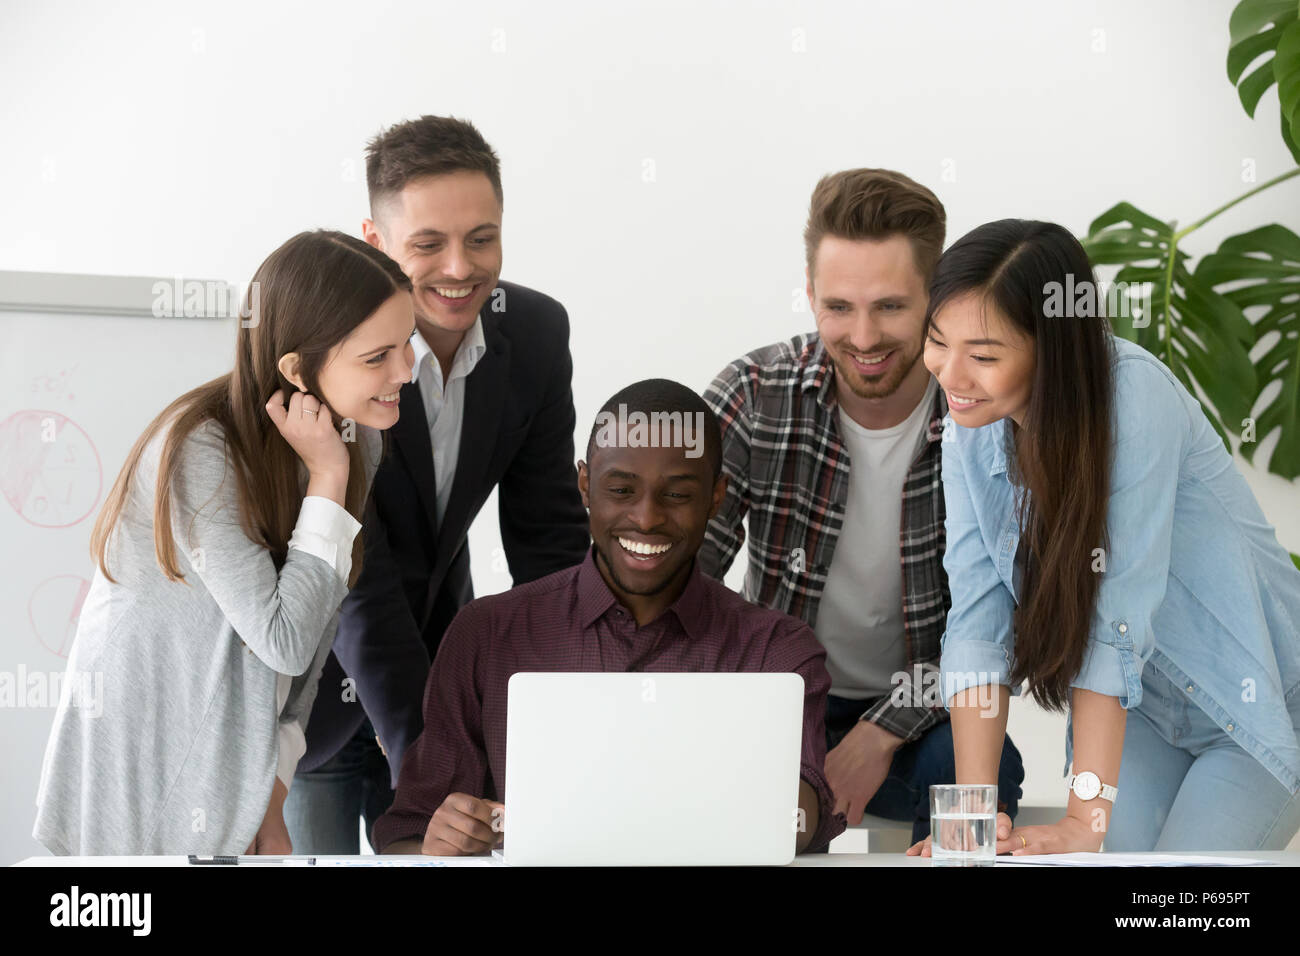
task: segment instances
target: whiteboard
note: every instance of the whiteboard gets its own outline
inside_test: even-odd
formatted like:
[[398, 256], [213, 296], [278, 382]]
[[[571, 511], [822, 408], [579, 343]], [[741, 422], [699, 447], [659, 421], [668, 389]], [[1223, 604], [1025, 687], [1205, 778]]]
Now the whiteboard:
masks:
[[134, 442], [152, 418], [181, 393], [232, 369], [238, 318], [153, 318], [156, 283], [174, 281], [146, 278], [0, 273], [0, 568], [0, 756], [7, 785], [0, 789], [0, 866], [47, 851], [31, 837], [41, 762], [81, 605], [93, 572], [88, 543], [95, 519]]

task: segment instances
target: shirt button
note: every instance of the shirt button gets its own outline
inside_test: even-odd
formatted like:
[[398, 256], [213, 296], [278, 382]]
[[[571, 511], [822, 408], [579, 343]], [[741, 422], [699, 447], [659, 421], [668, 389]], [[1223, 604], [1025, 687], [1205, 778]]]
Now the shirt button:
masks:
[[1118, 631], [1122, 634], [1126, 634], [1128, 629], [1126, 623], [1120, 623], [1118, 626]]
[[1191, 694], [1194, 690], [1194, 685], [1190, 684], [1189, 684], [1186, 689], [1187, 693]]
[[1230, 721], [1226, 726], [1226, 730], [1230, 732], [1234, 730], [1234, 724]]

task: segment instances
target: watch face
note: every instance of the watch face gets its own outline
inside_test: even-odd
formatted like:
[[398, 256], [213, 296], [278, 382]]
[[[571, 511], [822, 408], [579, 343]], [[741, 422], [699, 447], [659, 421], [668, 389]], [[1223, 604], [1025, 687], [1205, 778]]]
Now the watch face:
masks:
[[1089, 771], [1076, 775], [1073, 790], [1083, 800], [1089, 800], [1095, 798], [1100, 792], [1101, 787], [1100, 780], [1096, 774]]

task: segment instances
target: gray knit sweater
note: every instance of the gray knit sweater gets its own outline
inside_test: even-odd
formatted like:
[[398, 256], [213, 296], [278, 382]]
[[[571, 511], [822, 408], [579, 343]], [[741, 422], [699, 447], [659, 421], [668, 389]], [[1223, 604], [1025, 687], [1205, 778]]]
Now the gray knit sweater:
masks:
[[[82, 610], [42, 768], [33, 836], [56, 854], [113, 855], [239, 854], [250, 844], [266, 811], [277, 769], [277, 722], [295, 721], [305, 726], [321, 669], [332, 644], [346, 587], [335, 566], [317, 555], [292, 547], [278, 575], [269, 552], [248, 538], [240, 528], [235, 479], [227, 465], [222, 428], [208, 421], [193, 432], [181, 449], [181, 472], [173, 488], [172, 527], [185, 582], [168, 582], [156, 563], [152, 517], [158, 458], [166, 427], [145, 447], [126, 506], [108, 543], [107, 562], [118, 583], [110, 583], [97, 568]], [[369, 489], [379, 457], [380, 434], [358, 425]], [[284, 711], [277, 713], [277, 674], [293, 675]], [[342, 541], [349, 515], [335, 508]]]

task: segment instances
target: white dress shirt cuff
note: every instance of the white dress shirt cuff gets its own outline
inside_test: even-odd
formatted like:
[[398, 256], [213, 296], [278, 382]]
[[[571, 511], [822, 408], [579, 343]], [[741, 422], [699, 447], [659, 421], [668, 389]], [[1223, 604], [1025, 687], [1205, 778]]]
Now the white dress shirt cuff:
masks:
[[353, 542], [362, 525], [341, 506], [329, 498], [314, 495], [304, 497], [295, 527], [288, 542], [288, 548], [300, 550], [318, 557], [333, 566], [343, 582], [347, 582], [351, 569]]

